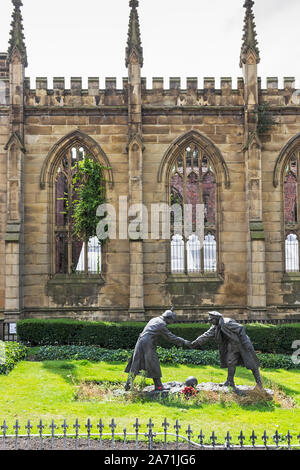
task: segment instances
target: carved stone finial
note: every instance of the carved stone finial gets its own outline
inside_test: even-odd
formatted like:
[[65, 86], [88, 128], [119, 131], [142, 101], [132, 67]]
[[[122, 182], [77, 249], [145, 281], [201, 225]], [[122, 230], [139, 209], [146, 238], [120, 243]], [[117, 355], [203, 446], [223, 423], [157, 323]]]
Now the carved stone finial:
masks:
[[135, 51], [136, 59], [142, 68], [143, 65], [143, 50], [141, 40], [140, 30], [139, 19], [137, 8], [139, 4], [139, 0], [130, 0], [129, 4], [131, 8], [129, 24], [127, 44], [126, 53], [126, 68], [129, 65], [131, 53]]
[[243, 40], [241, 51], [240, 61], [240, 65], [247, 63], [247, 59], [250, 54], [252, 62], [254, 61], [256, 64], [260, 62], [260, 54], [258, 46], [258, 42], [256, 38], [257, 37], [254, 13], [253, 12], [254, 0], [246, 0], [244, 4], [244, 8], [246, 9], [244, 22], [244, 26], [243, 31], [244, 31]]
[[21, 8], [23, 4], [21, 0], [12, 0], [13, 5], [14, 9], [12, 16], [11, 28], [10, 35], [8, 53], [8, 60], [10, 61], [12, 57], [13, 51], [17, 48], [20, 54], [22, 62], [26, 68], [27, 66], [27, 54], [24, 35], [23, 30], [23, 21], [21, 12]]

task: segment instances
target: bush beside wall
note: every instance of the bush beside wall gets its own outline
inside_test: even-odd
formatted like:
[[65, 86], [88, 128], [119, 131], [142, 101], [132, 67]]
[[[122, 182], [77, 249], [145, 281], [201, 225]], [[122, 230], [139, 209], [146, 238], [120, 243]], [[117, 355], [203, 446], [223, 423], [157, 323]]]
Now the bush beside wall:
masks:
[[[19, 341], [33, 346], [50, 345], [96, 345], [108, 349], [133, 349], [145, 323], [131, 322], [114, 323], [106, 322], [89, 322], [67, 319], [29, 319], [18, 321], [17, 326], [17, 332]], [[256, 351], [268, 353], [287, 354], [293, 354], [292, 343], [296, 340], [300, 340], [300, 324], [271, 325], [263, 324], [246, 324], [245, 329], [253, 344]], [[178, 324], [170, 325], [169, 329], [176, 335], [192, 341], [205, 332], [211, 326], [207, 324]], [[200, 348], [206, 350], [213, 350], [217, 348], [215, 341], [211, 341]], [[172, 344], [162, 340], [159, 345], [168, 349], [172, 347]]]
[[27, 348], [24, 345], [16, 343], [10, 342], [6, 342], [4, 343], [5, 347], [5, 351], [4, 364], [0, 363], [0, 375], [3, 374], [8, 374], [15, 366], [18, 361], [26, 359], [27, 352]]

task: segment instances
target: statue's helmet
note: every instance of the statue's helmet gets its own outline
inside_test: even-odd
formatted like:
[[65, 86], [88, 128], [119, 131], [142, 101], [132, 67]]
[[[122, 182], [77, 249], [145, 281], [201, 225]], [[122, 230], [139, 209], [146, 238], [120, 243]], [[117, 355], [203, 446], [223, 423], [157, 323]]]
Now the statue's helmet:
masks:
[[170, 310], [166, 310], [162, 315], [162, 316], [165, 320], [174, 321], [175, 321], [176, 317], [175, 311], [174, 313], [172, 309]]
[[216, 318], [218, 319], [222, 317], [222, 314], [216, 311], [212, 311], [208, 312], [209, 314], [209, 318], [212, 319]]

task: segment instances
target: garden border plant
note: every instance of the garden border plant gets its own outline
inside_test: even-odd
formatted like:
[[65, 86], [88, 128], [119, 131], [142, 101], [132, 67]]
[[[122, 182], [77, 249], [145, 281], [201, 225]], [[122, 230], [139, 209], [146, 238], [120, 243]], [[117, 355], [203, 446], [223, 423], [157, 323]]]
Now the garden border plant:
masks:
[[[133, 350], [121, 349], [113, 350], [101, 348], [97, 346], [86, 346], [66, 345], [64, 346], [43, 346], [32, 352], [32, 358], [37, 361], [70, 360], [87, 360], [93, 362], [122, 362], [126, 363], [132, 355]], [[180, 348], [173, 347], [169, 349], [158, 347], [157, 350], [160, 362], [164, 364], [204, 365], [219, 365], [219, 352], [215, 350], [204, 351], [202, 350], [184, 350]], [[300, 369], [300, 364], [294, 364], [290, 355], [277, 354], [259, 353], [258, 356], [261, 367], [267, 369], [283, 369], [287, 370], [294, 369]]]
[[0, 375], [3, 374], [7, 374], [14, 368], [18, 361], [25, 360], [27, 355], [27, 349], [24, 345], [14, 342], [1, 342], [1, 344], [4, 344], [5, 350], [5, 355], [4, 362], [0, 364]]

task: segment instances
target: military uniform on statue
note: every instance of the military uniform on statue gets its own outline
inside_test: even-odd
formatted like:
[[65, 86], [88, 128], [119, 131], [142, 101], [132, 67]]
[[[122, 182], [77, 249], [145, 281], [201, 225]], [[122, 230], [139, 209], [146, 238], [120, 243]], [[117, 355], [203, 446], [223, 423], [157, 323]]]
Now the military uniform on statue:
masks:
[[211, 339], [215, 339], [218, 345], [220, 356], [220, 364], [221, 368], [228, 368], [228, 376], [226, 382], [221, 385], [230, 386], [237, 390], [235, 386], [234, 379], [237, 365], [242, 365], [251, 370], [256, 381], [257, 386], [262, 389], [262, 384], [259, 369], [259, 362], [250, 339], [247, 335], [243, 326], [234, 320], [229, 318], [225, 318], [218, 312], [213, 311], [209, 313], [209, 320], [212, 324], [212, 326], [209, 330], [192, 342], [191, 346], [197, 348]]
[[145, 371], [148, 378], [152, 378], [155, 386], [155, 390], [163, 390], [164, 388], [161, 379], [162, 375], [161, 370], [160, 363], [156, 349], [159, 338], [163, 338], [178, 346], [186, 346], [190, 347], [190, 342], [171, 333], [167, 327], [167, 325], [175, 322], [176, 316], [175, 312], [172, 310], [167, 310], [159, 317], [154, 318], [150, 320], [140, 335], [137, 342], [132, 356], [125, 370], [129, 375], [125, 386], [125, 390], [129, 390], [136, 375], [138, 375], [141, 371]]

